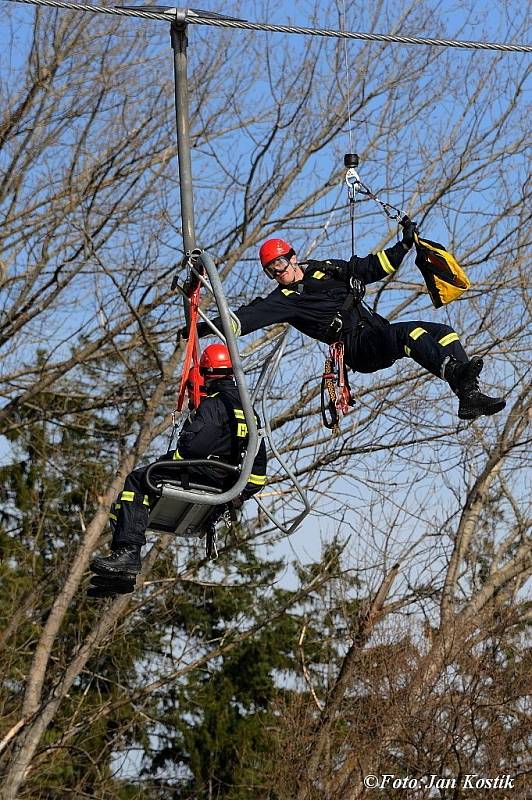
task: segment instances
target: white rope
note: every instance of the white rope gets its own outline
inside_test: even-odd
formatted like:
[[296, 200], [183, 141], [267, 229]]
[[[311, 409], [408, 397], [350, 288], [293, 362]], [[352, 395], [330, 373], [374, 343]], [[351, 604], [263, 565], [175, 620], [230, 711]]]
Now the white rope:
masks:
[[[344, 54], [345, 62], [346, 80], [348, 123], [349, 145], [349, 152], [353, 154], [352, 120], [351, 119], [351, 105], [350, 76], [347, 45], [347, 39], [344, 38]], [[342, 16], [341, 28], [343, 32], [346, 27], [346, 17], [345, 0], [342, 0], [343, 11]]]
[[520, 44], [507, 44], [407, 36], [341, 31], [250, 22], [235, 19], [202, 17], [199, 13], [186, 9], [171, 8], [164, 12], [152, 12], [145, 10], [136, 10], [117, 7], [113, 8], [68, 2], [61, 0], [8, 0], [8, 2], [17, 2], [40, 6], [47, 6], [74, 10], [168, 21], [173, 21], [180, 11], [185, 17], [184, 21], [189, 24], [205, 25], [250, 30], [264, 31], [369, 41], [379, 41], [402, 44], [411, 44], [481, 50], [492, 50], [506, 52], [532, 52], [532, 45]]

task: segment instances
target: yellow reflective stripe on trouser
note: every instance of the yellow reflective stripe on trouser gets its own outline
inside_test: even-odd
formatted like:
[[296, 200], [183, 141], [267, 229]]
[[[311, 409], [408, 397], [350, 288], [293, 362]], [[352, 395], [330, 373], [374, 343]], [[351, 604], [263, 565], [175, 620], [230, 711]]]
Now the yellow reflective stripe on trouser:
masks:
[[454, 341], [458, 341], [459, 337], [457, 333], [456, 332], [452, 332], [440, 339], [438, 343], [442, 346], [446, 346]]
[[413, 340], [417, 340], [420, 336], [427, 332], [424, 328], [420, 327], [416, 327], [416, 328], [412, 330], [409, 334], [409, 335]]
[[267, 476], [265, 475], [259, 475], [251, 473], [249, 477], [248, 482], [249, 483], [260, 486], [264, 486], [265, 485], [267, 480]]
[[135, 494], [131, 491], [123, 491], [120, 497], [121, 501], [127, 501], [131, 502], [134, 501]]
[[183, 460], [183, 458], [180, 454], [178, 450], [176, 449], [173, 456], [173, 460]]
[[384, 251], [380, 251], [376, 253], [376, 255], [382, 268], [387, 274], [391, 274], [395, 272], [395, 268], [392, 265]]
[[[418, 339], [421, 335], [428, 332], [421, 327], [416, 327], [408, 334], [414, 341]], [[411, 349], [405, 345], [404, 349], [407, 356], [411, 356]]]

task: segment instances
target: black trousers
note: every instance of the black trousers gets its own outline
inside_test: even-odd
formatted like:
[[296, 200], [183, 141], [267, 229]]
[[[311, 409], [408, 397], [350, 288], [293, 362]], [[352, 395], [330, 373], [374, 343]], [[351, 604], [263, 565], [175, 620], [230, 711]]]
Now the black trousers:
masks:
[[[127, 546], [143, 546], [146, 542], [145, 533], [148, 523], [150, 511], [157, 498], [151, 491], [146, 482], [146, 473], [149, 465], [138, 468], [129, 473], [125, 480], [123, 489], [110, 510], [110, 522], [113, 534], [111, 547], [113, 550]], [[220, 486], [220, 479], [214, 472], [205, 468], [190, 468], [187, 473], [190, 481], [213, 487]], [[178, 472], [169, 468], [162, 467], [156, 471], [156, 478], [177, 480]], [[213, 506], [213, 512], [208, 524], [212, 524], [218, 520], [225, 511], [225, 506]], [[157, 460], [172, 460], [175, 451], [171, 451]]]
[[469, 360], [456, 332], [449, 325], [422, 321], [411, 321], [374, 326], [367, 325], [357, 329], [346, 337], [345, 358], [346, 364], [356, 372], [371, 373], [390, 366], [398, 359], [406, 357], [411, 358], [435, 376], [443, 378], [443, 365], [450, 356], [461, 362], [465, 362]]

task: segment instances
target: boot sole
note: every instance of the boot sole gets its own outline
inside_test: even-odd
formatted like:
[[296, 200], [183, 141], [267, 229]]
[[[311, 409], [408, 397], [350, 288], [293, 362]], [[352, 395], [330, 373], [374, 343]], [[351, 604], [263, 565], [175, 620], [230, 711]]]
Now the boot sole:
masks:
[[458, 417], [463, 420], [473, 420], [479, 417], [484, 416], [490, 416], [495, 414], [499, 412], [504, 409], [506, 405], [506, 401], [502, 401], [475, 413], [459, 413]]
[[133, 570], [128, 570], [121, 568], [116, 569], [116, 568], [105, 566], [92, 562], [90, 565], [90, 570], [97, 575], [117, 577], [124, 576], [124, 579], [135, 578], [141, 569]]
[[91, 598], [112, 598], [120, 595], [129, 594], [134, 592], [134, 587], [122, 587], [118, 588], [104, 587], [90, 587], [87, 592], [87, 596]]

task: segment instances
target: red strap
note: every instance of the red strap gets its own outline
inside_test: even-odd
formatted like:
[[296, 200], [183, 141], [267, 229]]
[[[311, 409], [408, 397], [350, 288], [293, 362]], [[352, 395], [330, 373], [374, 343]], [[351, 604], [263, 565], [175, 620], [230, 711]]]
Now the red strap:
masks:
[[183, 370], [180, 385], [178, 390], [176, 407], [179, 412], [183, 410], [184, 405], [188, 378], [191, 368], [196, 367], [193, 377], [192, 396], [191, 398], [194, 408], [198, 408], [200, 401], [199, 368], [199, 352], [196, 333], [197, 327], [199, 298], [202, 284], [198, 284], [189, 296], [189, 315], [188, 336], [183, 365]]
[[349, 387], [346, 378], [344, 359], [344, 343], [340, 341], [330, 344], [330, 356], [334, 361], [337, 366], [337, 382], [338, 392], [335, 405], [338, 413], [346, 414], [350, 411], [351, 397]]

